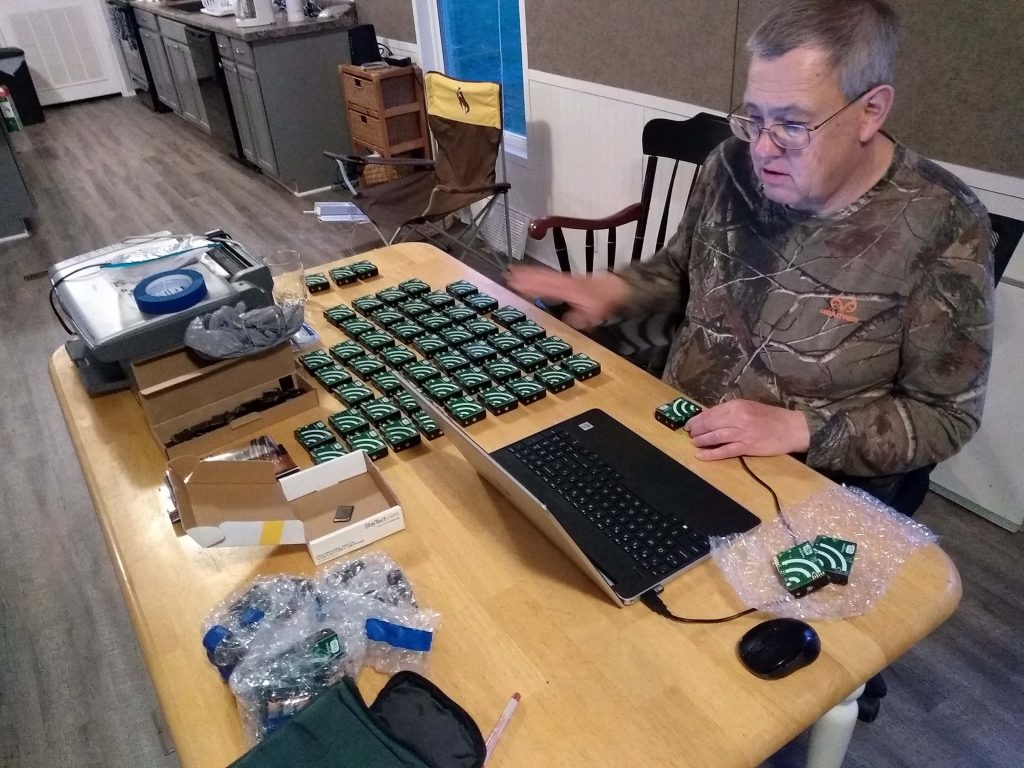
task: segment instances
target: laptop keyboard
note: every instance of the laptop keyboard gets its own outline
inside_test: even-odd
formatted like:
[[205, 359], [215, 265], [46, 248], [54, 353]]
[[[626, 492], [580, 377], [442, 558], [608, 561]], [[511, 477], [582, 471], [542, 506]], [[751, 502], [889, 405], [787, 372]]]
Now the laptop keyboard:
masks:
[[655, 575], [670, 574], [707, 555], [710, 550], [707, 536], [695, 532], [675, 516], [667, 516], [652, 508], [623, 485], [624, 478], [597, 455], [564, 430], [554, 428], [510, 446], [508, 450], [559, 496], [573, 507], [642, 567]]

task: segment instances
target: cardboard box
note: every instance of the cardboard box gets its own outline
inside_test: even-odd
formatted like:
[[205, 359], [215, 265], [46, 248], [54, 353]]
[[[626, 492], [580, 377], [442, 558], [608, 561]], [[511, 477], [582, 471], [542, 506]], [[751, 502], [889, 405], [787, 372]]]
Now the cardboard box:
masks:
[[[208, 453], [238, 437], [240, 430], [249, 431], [260, 429], [317, 406], [319, 401], [315, 387], [298, 371], [290, 345], [284, 343], [260, 355], [233, 360], [205, 362], [183, 349], [132, 365], [133, 390], [155, 437], [169, 458]], [[270, 408], [231, 420], [226, 426], [172, 446], [168, 444], [174, 436], [186, 429], [232, 411], [244, 403], [258, 399], [265, 392], [279, 388], [284, 377], [289, 377], [302, 394]]]
[[[394, 492], [362, 450], [279, 479], [275, 478], [273, 463], [264, 461], [202, 461], [193, 456], [173, 458], [168, 464], [168, 476], [178, 505], [182, 527], [203, 547], [305, 544], [317, 566], [405, 528], [404, 514]], [[349, 523], [334, 523], [335, 512], [340, 505], [351, 505], [355, 508]]]

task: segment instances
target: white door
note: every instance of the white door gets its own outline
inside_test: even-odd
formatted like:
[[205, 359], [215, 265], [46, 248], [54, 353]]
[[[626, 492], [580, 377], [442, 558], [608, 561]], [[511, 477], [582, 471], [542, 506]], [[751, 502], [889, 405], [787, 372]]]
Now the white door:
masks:
[[0, 0], [0, 33], [5, 45], [23, 48], [40, 102], [44, 105], [56, 104], [123, 92], [125, 85], [115, 54], [106, 16], [107, 10], [103, 0]]

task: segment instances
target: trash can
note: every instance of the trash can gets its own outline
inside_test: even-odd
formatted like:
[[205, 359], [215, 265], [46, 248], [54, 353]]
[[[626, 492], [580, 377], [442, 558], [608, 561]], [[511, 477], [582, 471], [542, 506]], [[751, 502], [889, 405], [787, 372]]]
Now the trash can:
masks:
[[28, 125], [43, 122], [45, 117], [36, 92], [23, 50], [15, 47], [0, 47], [0, 85], [6, 86], [9, 90], [23, 125]]

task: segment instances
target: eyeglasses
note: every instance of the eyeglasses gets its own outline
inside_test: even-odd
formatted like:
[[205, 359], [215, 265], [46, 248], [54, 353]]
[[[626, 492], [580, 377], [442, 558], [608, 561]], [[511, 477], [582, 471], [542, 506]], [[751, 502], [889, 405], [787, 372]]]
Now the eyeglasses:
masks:
[[797, 150], [805, 148], [809, 145], [811, 138], [811, 133], [819, 129], [866, 95], [867, 91], [842, 107], [817, 125], [809, 126], [799, 123], [776, 123], [769, 126], [764, 126], [754, 119], [733, 113], [729, 113], [728, 120], [733, 134], [738, 138], [748, 143], [755, 144], [766, 130], [770, 138], [779, 148], [786, 150]]

